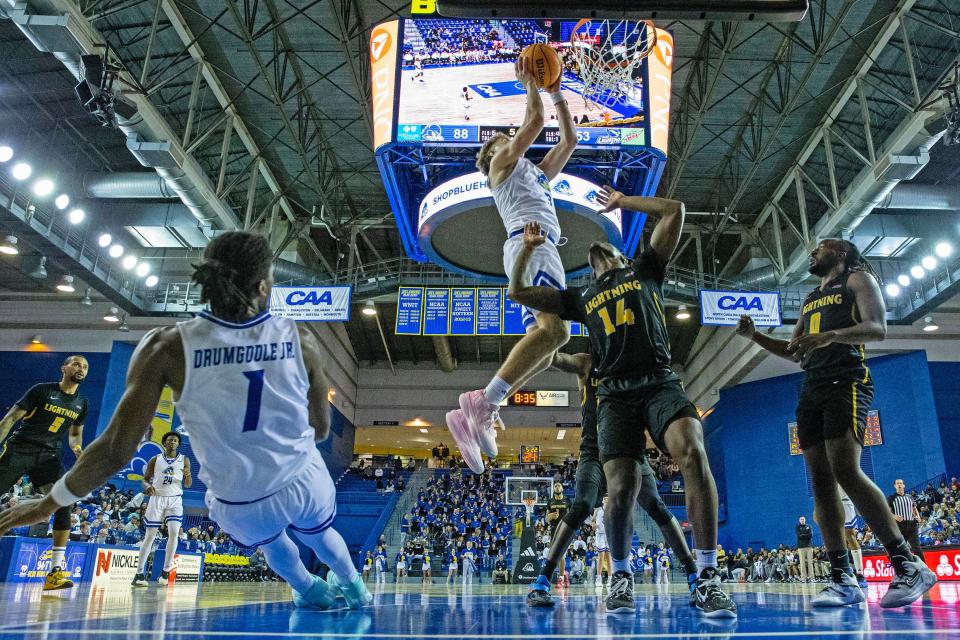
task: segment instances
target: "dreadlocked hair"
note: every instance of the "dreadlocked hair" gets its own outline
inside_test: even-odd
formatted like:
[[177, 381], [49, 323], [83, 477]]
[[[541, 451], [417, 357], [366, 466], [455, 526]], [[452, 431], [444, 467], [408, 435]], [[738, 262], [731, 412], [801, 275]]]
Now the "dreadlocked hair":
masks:
[[201, 287], [201, 303], [208, 303], [214, 315], [229, 320], [242, 320], [252, 311], [258, 311], [252, 301], [260, 282], [269, 277], [273, 256], [268, 241], [261, 235], [240, 231], [224, 233], [212, 241], [205, 250], [203, 263], [194, 266], [192, 280]]
[[837, 241], [842, 247], [845, 253], [844, 264], [847, 270], [851, 272], [864, 272], [871, 276], [881, 285], [884, 283], [869, 261], [865, 259], [859, 250], [852, 242], [843, 239]]

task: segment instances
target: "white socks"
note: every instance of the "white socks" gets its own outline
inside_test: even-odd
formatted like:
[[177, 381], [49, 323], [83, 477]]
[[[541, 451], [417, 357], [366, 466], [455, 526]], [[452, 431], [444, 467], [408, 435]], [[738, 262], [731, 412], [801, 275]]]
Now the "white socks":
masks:
[[169, 571], [173, 568], [175, 556], [179, 540], [180, 523], [172, 520], [167, 523], [168, 532], [163, 569], [165, 571]]
[[702, 572], [704, 568], [717, 568], [717, 553], [716, 549], [706, 550], [696, 549], [696, 566], [698, 575]]
[[496, 375], [489, 383], [484, 390], [484, 395], [489, 402], [494, 405], [499, 405], [507, 396], [512, 385]]
[[260, 547], [263, 552], [269, 566], [289, 584], [295, 590], [300, 593], [304, 593], [313, 586], [313, 577], [307, 570], [301, 560], [298, 548], [285, 532], [281, 533], [274, 541]]
[[152, 527], [146, 528], [144, 538], [141, 544], [139, 558], [138, 573], [146, 575], [146, 565], [147, 559], [153, 547], [154, 541], [160, 529]]
[[58, 567], [65, 570], [64, 563], [66, 546], [52, 546], [52, 553], [51, 568]]
[[351, 558], [349, 550], [340, 534], [334, 528], [328, 528], [321, 532], [314, 534], [307, 534], [295, 531], [296, 537], [312, 548], [321, 562], [328, 566], [343, 584], [350, 584], [355, 580], [358, 574]]
[[624, 572], [632, 574], [632, 571], [630, 567], [630, 561], [629, 556], [627, 558], [620, 560], [614, 559], [616, 558], [611, 558], [612, 560], [613, 569], [614, 573], [619, 572]]
[[853, 558], [853, 562], [854, 568], [858, 574], [862, 574], [864, 569], [862, 551], [863, 550], [857, 549], [851, 551]]

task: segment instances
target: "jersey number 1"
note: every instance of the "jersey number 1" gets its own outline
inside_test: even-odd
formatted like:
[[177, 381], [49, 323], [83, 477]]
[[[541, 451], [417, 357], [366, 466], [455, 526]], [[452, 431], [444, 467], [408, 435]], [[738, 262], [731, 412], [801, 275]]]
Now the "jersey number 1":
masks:
[[256, 370], [243, 372], [244, 377], [248, 379], [248, 394], [243, 427], [243, 432], [256, 431], [259, 421], [264, 381], [264, 376], [265, 370]]

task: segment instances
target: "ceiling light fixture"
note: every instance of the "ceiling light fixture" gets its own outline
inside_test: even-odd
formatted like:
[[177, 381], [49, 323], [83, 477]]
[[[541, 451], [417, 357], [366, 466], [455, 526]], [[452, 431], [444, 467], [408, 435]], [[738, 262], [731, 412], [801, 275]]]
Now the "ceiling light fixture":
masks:
[[931, 256], [926, 256], [921, 260], [921, 264], [926, 271], [931, 271], [935, 269], [937, 265], [936, 259]]
[[911, 281], [910, 277], [905, 274], [901, 274], [897, 277], [897, 281], [901, 287], [905, 287], [909, 285]]
[[109, 311], [103, 316], [103, 319], [108, 322], [115, 323], [120, 321], [119, 311], [117, 307], [110, 307]]
[[6, 145], [0, 145], [0, 163], [4, 163], [12, 159], [14, 153], [12, 148]]
[[377, 312], [375, 304], [372, 300], [367, 300], [362, 310], [362, 314], [369, 316], [376, 316]]
[[919, 280], [923, 278], [925, 274], [925, 271], [923, 267], [919, 265], [915, 265], [910, 269], [910, 273], [913, 278]]
[[74, 281], [74, 277], [68, 274], [63, 276], [56, 286], [57, 290], [64, 293], [73, 293], [75, 290]]
[[22, 181], [28, 179], [32, 173], [32, 167], [26, 163], [21, 162], [14, 165], [11, 172], [15, 180]]
[[923, 331], [928, 332], [938, 331], [939, 327], [935, 322], [931, 316], [924, 317], [924, 324]]
[[900, 295], [901, 290], [899, 285], [895, 283], [890, 283], [886, 285], [886, 292], [889, 297], [894, 298]]
[[18, 244], [18, 239], [14, 236], [8, 234], [0, 245], [0, 253], [7, 255], [16, 255], [19, 253]]
[[131, 270], [137, 266], [137, 258], [132, 255], [128, 255], [123, 258], [121, 263], [122, 267], [127, 270]]
[[35, 195], [42, 198], [49, 196], [53, 191], [55, 187], [53, 181], [47, 178], [40, 178], [32, 185], [32, 190]]
[[150, 272], [150, 267], [149, 263], [145, 262], [141, 262], [141, 263], [137, 265], [136, 271], [137, 277], [146, 277]]
[[30, 277], [37, 279], [43, 279], [47, 278], [48, 274], [46, 268], [47, 259], [46, 256], [41, 256], [38, 264], [36, 268], [29, 273]]
[[112, 236], [108, 233], [102, 233], [98, 239], [98, 245], [102, 248], [107, 248], [112, 242]]
[[31, 337], [30, 342], [33, 344], [42, 344], [42, 336], [38, 334]]
[[943, 241], [937, 244], [935, 248], [935, 253], [938, 257], [943, 258], [947, 258], [952, 254], [953, 250], [952, 246], [949, 242]]
[[675, 317], [679, 320], [686, 320], [690, 318], [690, 314], [687, 309], [686, 305], [680, 305], [677, 313]]
[[159, 283], [159, 278], [155, 275], [151, 275], [146, 278], [144, 283], [146, 287], [151, 288], [155, 287]]
[[118, 258], [123, 255], [124, 251], [124, 247], [118, 244], [114, 244], [110, 247], [108, 252], [110, 256], [114, 258]]
[[77, 225], [83, 222], [85, 218], [85, 212], [79, 208], [75, 208], [70, 211], [68, 215], [68, 219], [71, 224]]
[[55, 205], [58, 210], [62, 210], [66, 209], [70, 202], [69, 196], [65, 194], [59, 194], [55, 200]]
[[91, 288], [87, 287], [84, 296], [80, 301], [81, 306], [88, 306], [86, 307], [92, 306], [92, 300], [90, 296]]

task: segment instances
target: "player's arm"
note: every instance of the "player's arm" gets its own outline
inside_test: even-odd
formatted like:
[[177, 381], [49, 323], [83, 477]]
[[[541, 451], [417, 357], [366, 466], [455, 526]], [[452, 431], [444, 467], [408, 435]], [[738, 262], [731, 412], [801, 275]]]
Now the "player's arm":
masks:
[[589, 375], [592, 364], [592, 358], [589, 353], [568, 354], [557, 351], [554, 355], [552, 366], [563, 372], [575, 374], [580, 378], [585, 378]]
[[183, 488], [190, 488], [192, 485], [192, 476], [191, 463], [189, 458], [184, 457], [183, 480]]
[[310, 424], [314, 429], [316, 442], [323, 441], [328, 437], [330, 427], [329, 382], [322, 365], [323, 361], [320, 346], [316, 337], [307, 327], [300, 325], [298, 328], [305, 367], [307, 371], [310, 385], [308, 392], [308, 412]]
[[560, 291], [548, 287], [532, 286], [526, 275], [528, 263], [535, 248], [543, 244], [546, 240], [545, 236], [541, 235], [540, 225], [534, 221], [525, 225], [523, 239], [523, 246], [516, 259], [510, 278], [510, 282], [507, 294], [508, 298], [524, 306], [543, 312], [558, 314], [564, 311], [564, 301]]
[[15, 404], [10, 409], [0, 422], [0, 442], [2, 442], [9, 434], [15, 424], [19, 421], [27, 414], [27, 410]]
[[57, 508], [75, 502], [69, 498], [85, 496], [100, 486], [126, 465], [135, 453], [147, 424], [152, 420], [164, 386], [170, 378], [174, 366], [182, 366], [182, 354], [163, 333], [171, 329], [158, 329], [147, 333], [134, 352], [128, 371], [125, 390], [106, 430], [86, 448], [74, 467], [56, 483], [51, 493], [41, 500], [25, 502], [0, 515], [0, 534], [14, 527], [45, 521]]
[[68, 433], [68, 441], [70, 448], [77, 457], [82, 453], [82, 442], [83, 424], [74, 423], [71, 426]]
[[802, 319], [796, 323], [790, 340], [781, 340], [757, 331], [751, 316], [742, 315], [736, 329], [738, 335], [749, 339], [776, 356], [796, 362], [798, 358], [789, 348], [791, 344], [803, 335], [803, 324]]
[[155, 494], [155, 490], [152, 484], [155, 472], [156, 461], [159, 456], [153, 456], [147, 464], [141, 483], [144, 495], [150, 496]]
[[598, 202], [603, 206], [602, 211], [607, 212], [617, 208], [643, 212], [657, 220], [651, 236], [650, 247], [665, 265], [670, 260], [678, 246], [685, 216], [685, 208], [683, 202], [663, 198], [639, 196], [628, 196], [614, 189], [610, 185], [605, 185], [598, 197]]
[[847, 286], [854, 294], [861, 321], [851, 327], [827, 331], [795, 338], [791, 342], [789, 348], [801, 358], [810, 352], [834, 343], [847, 344], [862, 344], [866, 342], [875, 342], [884, 340], [886, 336], [885, 306], [877, 279], [866, 273], [858, 271], [851, 274], [847, 281]]
[[563, 96], [561, 90], [561, 74], [556, 83], [547, 89], [555, 106], [560, 127], [560, 140], [546, 155], [538, 166], [548, 179], [552, 180], [561, 172], [577, 146], [578, 140], [576, 130], [567, 100]]
[[525, 88], [527, 97], [526, 108], [523, 122], [504, 149], [495, 154], [491, 162], [491, 172], [499, 171], [514, 164], [522, 157], [537, 138], [544, 127], [544, 108], [533, 73], [528, 67], [526, 59], [522, 57], [516, 62], [516, 76]]

